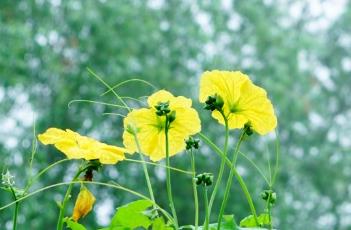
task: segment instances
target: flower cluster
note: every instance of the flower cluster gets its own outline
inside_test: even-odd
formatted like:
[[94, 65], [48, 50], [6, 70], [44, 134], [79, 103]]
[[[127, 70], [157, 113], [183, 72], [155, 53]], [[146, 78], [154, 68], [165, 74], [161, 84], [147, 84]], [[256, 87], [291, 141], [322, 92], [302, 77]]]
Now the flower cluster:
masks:
[[[45, 145], [52, 144], [69, 159], [84, 159], [89, 166], [79, 171], [77, 177], [85, 170], [85, 181], [92, 181], [92, 171], [97, 169], [96, 165], [107, 164], [115, 164], [125, 159], [125, 153], [131, 154], [138, 152], [147, 156], [153, 161], [159, 161], [166, 158], [167, 174], [167, 192], [174, 220], [174, 227], [178, 228], [176, 213], [172, 198], [170, 175], [170, 163], [169, 158], [185, 150], [199, 149], [199, 140], [192, 137], [201, 131], [201, 123], [198, 112], [192, 106], [192, 100], [181, 96], [176, 96], [165, 90], [159, 90], [147, 98], [147, 107], [130, 110], [124, 120], [123, 147], [112, 146], [98, 141], [89, 137], [83, 136], [69, 129], [64, 130], [56, 128], [50, 128], [42, 134], [38, 135], [38, 139]], [[248, 76], [238, 71], [221, 71], [215, 70], [203, 73], [200, 83], [199, 101], [204, 104], [204, 109], [211, 111], [212, 116], [220, 123], [226, 126], [227, 133], [231, 129], [242, 129], [247, 136], [257, 133], [263, 135], [273, 130], [277, 126], [277, 121], [272, 104], [268, 98], [265, 90], [255, 85]], [[76, 221], [88, 214], [91, 210], [95, 201], [95, 197], [83, 184], [74, 207], [72, 219]], [[196, 185], [210, 186], [213, 182], [213, 173], [203, 173], [195, 176], [195, 165], [192, 151], [190, 151], [192, 156], [193, 178]], [[275, 201], [276, 193], [266, 191], [262, 196], [263, 200], [268, 200], [272, 205]], [[150, 192], [150, 197], [154, 199], [145, 164], [144, 170]], [[236, 160], [235, 156], [230, 174], [232, 176]], [[227, 198], [225, 198], [221, 208], [224, 209]], [[215, 191], [220, 181], [221, 175], [215, 186]], [[211, 198], [209, 213], [211, 208], [213, 199]], [[12, 179], [3, 175], [3, 181], [7, 178]], [[223, 167], [225, 161], [221, 159]], [[207, 218], [211, 214], [206, 213]]]

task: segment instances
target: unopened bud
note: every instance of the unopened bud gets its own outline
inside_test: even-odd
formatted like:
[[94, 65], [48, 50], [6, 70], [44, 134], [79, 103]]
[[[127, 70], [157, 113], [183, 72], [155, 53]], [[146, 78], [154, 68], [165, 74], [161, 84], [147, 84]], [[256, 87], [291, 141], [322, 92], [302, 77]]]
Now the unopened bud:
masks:
[[81, 188], [81, 189], [76, 200], [73, 212], [72, 219], [77, 222], [81, 217], [85, 217], [92, 209], [96, 199], [95, 198], [93, 194], [83, 185]]
[[172, 111], [168, 116], [167, 114], [168, 118], [169, 123], [173, 122], [176, 118], [176, 111]]

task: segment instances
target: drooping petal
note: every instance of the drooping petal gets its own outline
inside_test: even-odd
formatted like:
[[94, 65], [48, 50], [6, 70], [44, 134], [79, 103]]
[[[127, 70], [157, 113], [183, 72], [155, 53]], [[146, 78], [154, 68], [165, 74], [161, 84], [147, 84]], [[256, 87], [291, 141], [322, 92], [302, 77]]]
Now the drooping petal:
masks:
[[87, 137], [68, 129], [65, 131], [60, 129], [54, 128], [49, 128], [46, 132], [38, 135], [39, 140], [45, 144], [54, 144], [55, 147], [67, 156], [68, 159], [76, 159], [95, 160], [99, 160], [103, 164], [113, 164], [124, 159], [124, 153], [129, 152], [127, 149], [105, 144], [98, 141], [92, 138]]
[[53, 144], [58, 143], [56, 142], [71, 140], [72, 138], [72, 136], [68, 134], [68, 133], [61, 129], [55, 128], [48, 128], [43, 134], [39, 134], [38, 137], [39, 141], [43, 143], [44, 145]]
[[99, 159], [100, 163], [105, 164], [116, 164], [116, 163], [125, 159], [125, 157], [124, 153], [127, 153], [128, 151], [127, 149], [114, 146], [106, 145], [107, 144], [102, 144], [101, 148], [99, 148]]
[[72, 140], [69, 140], [65, 141], [61, 141], [55, 144], [55, 147], [67, 156], [68, 159], [78, 159], [85, 158], [86, 154], [86, 151], [83, 149], [79, 148], [79, 147], [76, 142], [77, 141]]

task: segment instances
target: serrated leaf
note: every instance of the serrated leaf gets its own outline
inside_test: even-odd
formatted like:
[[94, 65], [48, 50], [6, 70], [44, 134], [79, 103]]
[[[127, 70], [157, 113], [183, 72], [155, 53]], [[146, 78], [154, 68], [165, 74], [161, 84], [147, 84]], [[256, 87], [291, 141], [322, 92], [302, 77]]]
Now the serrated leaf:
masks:
[[72, 230], [86, 230], [86, 228], [82, 225], [68, 218], [66, 218], [65, 217], [64, 222], [68, 225], [66, 226]]
[[138, 227], [142, 227], [146, 229], [152, 224], [152, 222], [148, 216], [144, 214], [145, 211], [152, 206], [152, 202], [147, 200], [138, 200], [118, 208], [116, 213], [113, 218], [110, 227], [111, 230], [121, 230], [125, 228], [127, 228], [134, 229]]

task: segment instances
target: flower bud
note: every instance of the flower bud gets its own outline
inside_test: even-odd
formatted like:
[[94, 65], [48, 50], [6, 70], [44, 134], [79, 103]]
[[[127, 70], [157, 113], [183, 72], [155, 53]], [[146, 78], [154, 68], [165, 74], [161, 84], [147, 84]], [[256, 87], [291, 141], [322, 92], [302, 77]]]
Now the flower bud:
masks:
[[92, 209], [96, 199], [95, 198], [93, 194], [92, 194], [83, 184], [76, 200], [72, 216], [72, 219], [77, 222], [80, 218], [86, 216]]
[[245, 133], [247, 136], [251, 136], [253, 134], [253, 130], [251, 125], [250, 122], [247, 122], [244, 126]]
[[216, 110], [221, 111], [223, 107], [224, 103], [222, 97], [217, 94], [211, 96], [209, 96], [205, 102], [205, 104], [204, 109], [212, 111]]
[[198, 139], [192, 138], [194, 137], [190, 137], [185, 141], [186, 145], [186, 150], [188, 150], [193, 149], [191, 148], [197, 149], [199, 148], [199, 144], [200, 140]]
[[176, 111], [172, 111], [168, 116], [168, 119], [169, 123], [173, 122], [176, 118]]
[[167, 115], [167, 114], [171, 112], [171, 110], [169, 108], [169, 102], [160, 102], [155, 106], [154, 107], [156, 110], [156, 115], [161, 116]]
[[269, 199], [269, 203], [273, 205], [275, 202], [277, 198], [277, 194], [274, 191], [270, 190], [264, 190], [261, 194], [261, 198], [266, 201]]
[[195, 177], [196, 183], [197, 185], [201, 185], [201, 184], [205, 186], [211, 186], [213, 183], [213, 174], [211, 173], [201, 173], [203, 174], [199, 174]]

